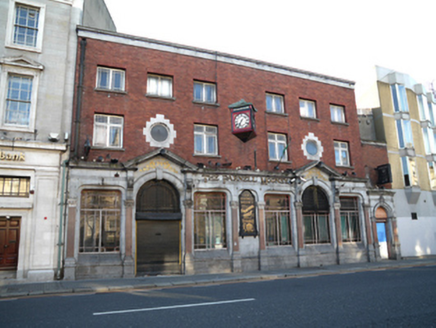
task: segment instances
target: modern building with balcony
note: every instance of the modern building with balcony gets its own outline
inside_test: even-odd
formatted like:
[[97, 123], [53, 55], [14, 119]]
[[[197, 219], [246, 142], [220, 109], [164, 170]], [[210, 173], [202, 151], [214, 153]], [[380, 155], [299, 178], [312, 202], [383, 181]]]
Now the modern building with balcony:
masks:
[[370, 110], [374, 123], [376, 139], [387, 144], [388, 154], [392, 178], [392, 190], [395, 194], [395, 214], [397, 222], [401, 256], [406, 257], [432, 255], [436, 254], [436, 177], [435, 173], [436, 157], [436, 103], [434, 94], [423, 85], [414, 81], [409, 75], [381, 67], [376, 67], [373, 80], [367, 82], [364, 96], [357, 98], [358, 108], [365, 108]]

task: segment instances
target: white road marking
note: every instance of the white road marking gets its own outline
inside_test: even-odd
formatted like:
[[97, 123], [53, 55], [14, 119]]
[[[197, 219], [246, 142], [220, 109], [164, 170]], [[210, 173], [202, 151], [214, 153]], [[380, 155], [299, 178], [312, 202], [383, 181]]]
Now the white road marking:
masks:
[[164, 310], [180, 308], [187, 308], [191, 307], [208, 306], [226, 304], [242, 302], [254, 301], [256, 299], [252, 298], [247, 299], [233, 300], [214, 302], [202, 303], [188, 304], [182, 305], [168, 306], [152, 308], [135, 309], [125, 310], [116, 311], [102, 312], [98, 312], [92, 314], [94, 315], [102, 315], [121, 314], [125, 313], [142, 312], [149, 311]]

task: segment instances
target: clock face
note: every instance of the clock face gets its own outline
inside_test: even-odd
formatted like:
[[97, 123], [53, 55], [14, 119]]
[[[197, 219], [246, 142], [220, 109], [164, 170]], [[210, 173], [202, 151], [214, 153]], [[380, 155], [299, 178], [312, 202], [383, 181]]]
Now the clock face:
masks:
[[244, 113], [243, 113], [236, 115], [235, 120], [235, 127], [239, 129], [245, 128], [248, 127], [249, 123], [250, 123], [250, 119], [248, 115]]

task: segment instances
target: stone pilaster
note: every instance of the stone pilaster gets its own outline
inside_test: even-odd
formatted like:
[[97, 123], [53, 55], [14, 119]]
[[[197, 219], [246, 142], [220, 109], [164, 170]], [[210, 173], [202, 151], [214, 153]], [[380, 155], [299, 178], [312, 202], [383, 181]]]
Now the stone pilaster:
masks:
[[265, 241], [265, 202], [259, 202], [257, 203], [259, 215], [259, 228], [258, 226], [259, 234], [259, 264], [260, 270], [268, 270], [268, 261], [266, 248]]
[[336, 235], [337, 258], [337, 264], [341, 264], [343, 262], [342, 260], [343, 246], [341, 225], [340, 208], [340, 203], [334, 203], [334, 223]]
[[189, 199], [184, 201], [185, 213], [185, 255], [184, 264], [185, 268], [184, 270], [185, 274], [195, 274], [195, 269], [193, 255], [193, 201]]
[[123, 278], [130, 278], [135, 276], [135, 265], [133, 255], [133, 224], [134, 220], [133, 215], [134, 199], [127, 199], [124, 203], [126, 216], [125, 219], [125, 255], [123, 261]]
[[242, 268], [241, 257], [239, 249], [239, 230], [238, 213], [238, 209], [239, 203], [236, 201], [231, 201], [230, 203], [231, 211], [232, 233], [232, 250], [233, 248], [232, 257], [232, 271], [235, 272], [241, 272]]
[[68, 199], [67, 203], [68, 205], [67, 215], [66, 236], [66, 257], [64, 263], [64, 280], [75, 280], [75, 276], [76, 262], [75, 255], [76, 223], [77, 201], [76, 199]]

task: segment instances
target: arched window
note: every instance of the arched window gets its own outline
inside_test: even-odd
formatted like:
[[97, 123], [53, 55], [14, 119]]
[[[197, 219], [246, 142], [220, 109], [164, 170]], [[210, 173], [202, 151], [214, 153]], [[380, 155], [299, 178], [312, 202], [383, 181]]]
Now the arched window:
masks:
[[139, 190], [137, 198], [137, 207], [135, 211], [145, 213], [179, 213], [180, 211], [179, 196], [177, 191], [170, 183], [163, 180], [153, 180], [148, 182]]
[[303, 215], [304, 237], [305, 244], [313, 244], [330, 243], [329, 214], [329, 210], [330, 208], [328, 199], [326, 195], [322, 190], [322, 189], [316, 186], [309, 186], [304, 192], [302, 197], [303, 203]]

